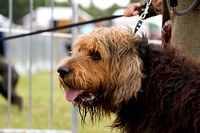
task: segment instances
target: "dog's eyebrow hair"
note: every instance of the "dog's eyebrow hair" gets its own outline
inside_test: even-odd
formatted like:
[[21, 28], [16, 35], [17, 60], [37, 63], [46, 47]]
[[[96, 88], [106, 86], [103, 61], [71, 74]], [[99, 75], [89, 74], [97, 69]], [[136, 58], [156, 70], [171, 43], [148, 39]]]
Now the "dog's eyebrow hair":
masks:
[[112, 56], [114, 52], [113, 51], [113, 46], [110, 44], [112, 44], [110, 40], [108, 38], [107, 43], [108, 41], [108, 46], [111, 56]]

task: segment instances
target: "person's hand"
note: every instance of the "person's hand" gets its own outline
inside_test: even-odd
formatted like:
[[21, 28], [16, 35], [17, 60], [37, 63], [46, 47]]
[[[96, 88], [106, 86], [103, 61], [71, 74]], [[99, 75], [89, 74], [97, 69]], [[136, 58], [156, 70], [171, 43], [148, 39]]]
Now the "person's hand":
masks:
[[170, 20], [166, 21], [161, 31], [162, 33], [162, 47], [164, 48], [170, 45], [171, 39], [171, 34], [172, 26], [172, 22], [173, 21]]
[[154, 7], [155, 8], [159, 11], [163, 10], [162, 9], [162, 0], [154, 0], [154, 2], [152, 4]]
[[126, 17], [129, 17], [138, 15], [141, 11], [136, 10], [135, 12], [135, 8], [139, 7], [143, 4], [139, 3], [132, 3], [134, 4], [130, 4], [126, 9], [127, 10], [125, 10], [123, 15]]

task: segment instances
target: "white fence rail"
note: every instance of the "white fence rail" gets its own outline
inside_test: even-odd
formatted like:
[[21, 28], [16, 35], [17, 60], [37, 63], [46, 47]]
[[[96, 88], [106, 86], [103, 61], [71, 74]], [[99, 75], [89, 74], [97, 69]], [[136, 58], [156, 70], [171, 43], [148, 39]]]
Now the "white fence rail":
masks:
[[[51, 48], [50, 46], [52, 42], [51, 41], [51, 33], [43, 33], [41, 34], [32, 36], [32, 73], [36, 72], [38, 70], [50, 70], [51, 59], [50, 54], [49, 55]], [[29, 49], [30, 37], [24, 37], [12, 40], [11, 40], [7, 42], [6, 46], [9, 45], [11, 46], [12, 54], [12, 64], [15, 65], [16, 70], [21, 74], [25, 74], [28, 72], [29, 68], [29, 57], [30, 53]], [[53, 44], [55, 49], [54, 50], [54, 55], [52, 58], [54, 58], [53, 63], [54, 69], [59, 61], [65, 57], [67, 55], [66, 50], [66, 46], [71, 44], [71, 40], [72, 36], [71, 34], [57, 33], [53, 33]], [[12, 29], [12, 34], [10, 35], [14, 35], [28, 33], [30, 32], [30, 30], [14, 29]], [[9, 28], [0, 28], [0, 32], [5, 32], [7, 37], [9, 33]]]

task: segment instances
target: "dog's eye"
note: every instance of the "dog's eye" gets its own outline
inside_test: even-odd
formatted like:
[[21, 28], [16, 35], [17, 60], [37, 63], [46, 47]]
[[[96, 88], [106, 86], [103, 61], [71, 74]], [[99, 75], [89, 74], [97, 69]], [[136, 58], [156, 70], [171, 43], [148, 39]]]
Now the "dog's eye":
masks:
[[101, 58], [101, 56], [99, 52], [97, 51], [92, 51], [89, 55], [95, 60], [100, 60]]

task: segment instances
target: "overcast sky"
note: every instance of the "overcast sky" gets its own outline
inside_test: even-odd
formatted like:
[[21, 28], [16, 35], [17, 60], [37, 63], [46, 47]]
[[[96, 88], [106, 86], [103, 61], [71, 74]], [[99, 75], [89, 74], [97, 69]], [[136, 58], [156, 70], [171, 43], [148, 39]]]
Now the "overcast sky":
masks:
[[[93, 0], [93, 2], [95, 5], [96, 6], [102, 9], [105, 9], [111, 6], [115, 3], [121, 6], [127, 6], [128, 5], [130, 0]], [[92, 0], [74, 0], [75, 2], [80, 4], [85, 7], [88, 7], [90, 5], [90, 1]], [[55, 0], [58, 1], [69, 1], [67, 0]]]

